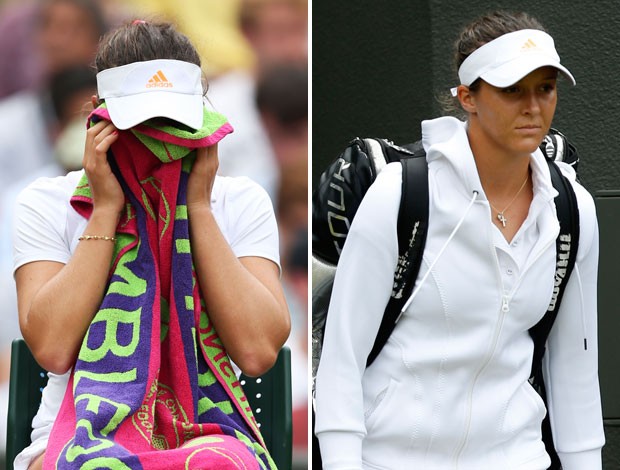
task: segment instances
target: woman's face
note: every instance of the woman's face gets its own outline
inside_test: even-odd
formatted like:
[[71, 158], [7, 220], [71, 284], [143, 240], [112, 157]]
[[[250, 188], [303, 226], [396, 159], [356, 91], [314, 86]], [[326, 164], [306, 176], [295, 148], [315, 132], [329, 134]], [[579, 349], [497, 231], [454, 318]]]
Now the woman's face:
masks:
[[538, 147], [551, 126], [557, 102], [557, 69], [550, 67], [542, 67], [530, 73], [517, 83], [506, 88], [497, 88], [483, 81], [478, 90], [465, 93], [461, 101], [465, 110], [469, 112], [469, 131], [470, 139], [479, 139], [478, 144], [484, 144], [487, 149], [501, 151], [507, 154], [530, 154]]

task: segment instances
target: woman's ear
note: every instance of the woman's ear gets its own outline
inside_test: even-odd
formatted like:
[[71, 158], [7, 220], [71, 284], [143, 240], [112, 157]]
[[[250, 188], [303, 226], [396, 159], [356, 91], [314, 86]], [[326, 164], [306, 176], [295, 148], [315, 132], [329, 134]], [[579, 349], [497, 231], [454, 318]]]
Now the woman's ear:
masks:
[[457, 88], [457, 97], [464, 111], [468, 113], [476, 113], [476, 104], [475, 95], [471, 91], [469, 87], [461, 84]]
[[99, 100], [97, 95], [92, 95], [91, 98], [91, 102], [94, 110], [95, 109], [101, 104], [101, 101]]

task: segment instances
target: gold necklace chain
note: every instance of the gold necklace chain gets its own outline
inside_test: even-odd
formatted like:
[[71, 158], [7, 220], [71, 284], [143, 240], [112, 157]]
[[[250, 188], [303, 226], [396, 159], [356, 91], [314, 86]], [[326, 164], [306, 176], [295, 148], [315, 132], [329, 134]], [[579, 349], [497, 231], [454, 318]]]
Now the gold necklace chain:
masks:
[[527, 183], [529, 179], [529, 171], [525, 180], [515, 195], [505, 208], [501, 211], [494, 207], [489, 199], [490, 207], [497, 212], [497, 218], [501, 223], [503, 228], [505, 228], [508, 221], [508, 219], [504, 216], [504, 212], [509, 208], [519, 195], [524, 188]]

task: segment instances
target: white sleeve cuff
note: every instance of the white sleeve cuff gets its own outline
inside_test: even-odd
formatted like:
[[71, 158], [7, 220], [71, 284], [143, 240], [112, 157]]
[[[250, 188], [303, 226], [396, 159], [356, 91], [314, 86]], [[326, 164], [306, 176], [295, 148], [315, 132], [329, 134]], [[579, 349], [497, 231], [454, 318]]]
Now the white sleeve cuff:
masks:
[[585, 469], [592, 470], [602, 470], [602, 463], [601, 448], [592, 450], [588, 450], [580, 452], [557, 452], [562, 465], [562, 470], [581, 470]]
[[323, 466], [323, 470], [360, 470], [362, 467], [362, 435], [349, 432], [322, 432], [317, 435], [319, 441], [321, 453], [321, 458]]

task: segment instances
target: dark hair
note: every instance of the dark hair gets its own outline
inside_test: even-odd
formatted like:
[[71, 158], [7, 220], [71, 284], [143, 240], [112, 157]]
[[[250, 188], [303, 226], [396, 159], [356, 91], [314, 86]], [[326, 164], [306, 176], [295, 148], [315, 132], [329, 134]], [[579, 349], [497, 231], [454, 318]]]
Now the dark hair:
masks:
[[[524, 12], [493, 11], [477, 18], [463, 28], [454, 44], [454, 52], [453, 59], [455, 71], [458, 77], [458, 69], [468, 56], [483, 45], [505, 34], [525, 29], [533, 29], [546, 31], [542, 24], [532, 16]], [[449, 114], [464, 117], [464, 113], [457, 99], [448, 93], [437, 98], [445, 114]], [[478, 77], [468, 88], [474, 92], [478, 90], [482, 80]]]
[[513, 13], [502, 11], [494, 11], [478, 18], [463, 28], [457, 40], [454, 45], [454, 61], [456, 72], [469, 55], [483, 45], [505, 34], [525, 29], [533, 29], [546, 31], [539, 21], [526, 13], [522, 12]]
[[177, 31], [171, 23], [156, 23], [136, 21], [117, 28], [104, 36], [101, 40], [95, 61], [95, 66], [97, 72], [135, 62], [162, 59], [174, 59], [192, 63], [200, 67], [201, 63], [199, 55], [187, 36]]

